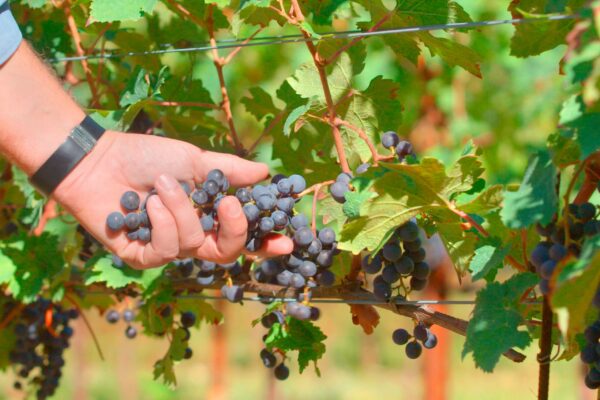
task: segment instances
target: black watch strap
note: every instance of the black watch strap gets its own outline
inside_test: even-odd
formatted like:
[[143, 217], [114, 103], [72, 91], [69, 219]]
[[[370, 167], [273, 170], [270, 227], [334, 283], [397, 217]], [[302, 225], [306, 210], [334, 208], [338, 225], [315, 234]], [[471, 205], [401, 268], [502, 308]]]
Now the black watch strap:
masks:
[[33, 175], [30, 179], [31, 183], [40, 191], [48, 197], [64, 179], [85, 156], [92, 150], [96, 143], [106, 130], [87, 115], [82, 122], [72, 130], [66, 140]]

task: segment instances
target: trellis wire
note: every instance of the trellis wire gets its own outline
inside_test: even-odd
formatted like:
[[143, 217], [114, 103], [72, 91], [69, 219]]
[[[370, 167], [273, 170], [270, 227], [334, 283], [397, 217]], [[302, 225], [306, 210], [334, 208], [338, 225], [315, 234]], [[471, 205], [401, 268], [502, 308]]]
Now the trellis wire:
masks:
[[[50, 59], [49, 62], [56, 63], [100, 59], [110, 59], [137, 56], [162, 55], [172, 53], [183, 53], [198, 52], [243, 47], [278, 45], [290, 43], [315, 42], [336, 39], [350, 39], [374, 36], [452, 29], [462, 29], [503, 25], [510, 24], [520, 24], [577, 19], [578, 15], [568, 15], [563, 14], [532, 18], [522, 18], [451, 23], [395, 28], [371, 31], [355, 31], [327, 32], [319, 34], [320, 37], [312, 37], [306, 38], [300, 35], [289, 35], [262, 37], [240, 40], [230, 39], [222, 40], [217, 43], [227, 43], [214, 46], [209, 45], [203, 46], [137, 52], [93, 54], [82, 56], [75, 56]], [[268, 40], [272, 38], [279, 38], [276, 40]]]

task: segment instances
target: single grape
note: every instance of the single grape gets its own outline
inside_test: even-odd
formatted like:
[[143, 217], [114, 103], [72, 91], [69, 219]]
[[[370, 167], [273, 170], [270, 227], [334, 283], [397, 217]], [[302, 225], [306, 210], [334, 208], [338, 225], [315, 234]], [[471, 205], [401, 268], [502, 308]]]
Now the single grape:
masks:
[[277, 366], [274, 370], [274, 374], [277, 379], [280, 380], [286, 380], [289, 376], [289, 368], [282, 363], [281, 364]]
[[294, 288], [301, 288], [305, 286], [306, 282], [305, 278], [300, 274], [298, 273], [293, 273], [290, 279], [290, 285]]
[[353, 177], [352, 176], [350, 173], [342, 172], [337, 176], [335, 181], [338, 182], [349, 184]]
[[148, 214], [146, 210], [144, 210], [139, 213], [140, 219], [140, 223], [141, 225], [149, 228], [151, 225]]
[[306, 183], [305, 178], [299, 175], [295, 174], [291, 175], [288, 179], [292, 185], [292, 193], [294, 194], [298, 194], [305, 190], [306, 188]]
[[586, 202], [587, 203], [580, 204], [579, 207], [579, 218], [584, 221], [588, 221], [594, 218], [596, 214], [596, 208], [592, 203]]
[[374, 274], [378, 273], [381, 269], [383, 264], [382, 265], [382, 260], [380, 255], [378, 255], [374, 256], [370, 261], [369, 259], [369, 255], [366, 255], [362, 260], [361, 266], [364, 271], [369, 274]]
[[598, 361], [599, 361], [600, 357], [596, 351], [595, 346], [591, 344], [587, 344], [581, 349], [580, 356], [581, 361], [586, 364], [592, 364]]
[[419, 231], [418, 225], [412, 221], [408, 221], [403, 225], [399, 227], [396, 231], [397, 236], [403, 241], [414, 241], [418, 239]]
[[534, 248], [531, 254], [530, 259], [531, 263], [537, 268], [539, 269], [542, 264], [550, 258], [549, 250], [552, 244], [545, 242], [541, 242]]
[[567, 250], [563, 245], [559, 244], [554, 244], [549, 250], [549, 255], [552, 260], [557, 261], [557, 262], [562, 260], [567, 254]]
[[246, 188], [238, 188], [236, 192], [235, 196], [242, 204], [247, 203], [251, 201], [251, 195], [250, 191]]
[[314, 238], [314, 236], [311, 230], [307, 227], [304, 227], [299, 229], [294, 233], [293, 240], [295, 244], [301, 247], [306, 247], [310, 245]]
[[404, 329], [397, 329], [393, 332], [392, 337], [392, 339], [395, 344], [400, 345], [405, 345], [409, 340], [411, 336], [410, 336], [409, 332]]
[[387, 301], [391, 295], [391, 288], [390, 284], [385, 281], [381, 276], [377, 276], [373, 282], [373, 293], [375, 298], [380, 301]]
[[385, 259], [390, 262], [394, 262], [398, 260], [401, 256], [402, 255], [402, 251], [400, 247], [397, 243], [388, 243], [382, 247], [382, 254], [384, 258]]
[[278, 322], [277, 316], [273, 313], [272, 312], [263, 316], [261, 319], [261, 323], [263, 327], [267, 329], [271, 328], [274, 324]]
[[412, 276], [419, 279], [426, 280], [430, 273], [430, 267], [427, 263], [423, 262], [418, 262], [414, 265], [414, 269], [412, 273]]
[[596, 389], [600, 388], [600, 382], [593, 382], [587, 373], [584, 379], [584, 380], [586, 387], [587, 387], [592, 390], [596, 390]]
[[297, 214], [291, 218], [291, 224], [294, 229], [297, 230], [308, 226], [308, 220], [305, 214]]
[[196, 316], [193, 312], [189, 311], [185, 311], [187, 312], [182, 312], [180, 318], [181, 325], [185, 328], [189, 328], [193, 326], [196, 322]]
[[211, 180], [216, 182], [217, 184], [222, 185], [222, 184], [226, 178], [225, 177], [224, 173], [219, 169], [212, 169], [207, 175], [206, 181]]
[[336, 235], [334, 231], [330, 228], [324, 228], [318, 232], [318, 238], [320, 241], [324, 246], [328, 246], [332, 245], [335, 241], [336, 239]]
[[258, 252], [262, 245], [262, 240], [263, 239], [254, 237], [250, 239], [249, 239], [245, 247], [247, 251], [252, 252]]
[[416, 341], [412, 341], [407, 344], [405, 348], [405, 352], [408, 358], [412, 359], [416, 359], [420, 356], [422, 352], [422, 348], [421, 344]]
[[381, 141], [382, 145], [386, 148], [396, 147], [400, 140], [399, 137], [396, 132], [390, 131], [388, 131], [383, 134], [381, 138]]
[[426, 341], [424, 342], [423, 343], [423, 347], [425, 347], [427, 349], [432, 349], [437, 346], [438, 341], [437, 336], [430, 331], [428, 331], [428, 336]]
[[275, 355], [266, 349], [262, 349], [260, 353], [260, 357], [265, 367], [269, 368], [273, 368], [276, 364], [276, 359]]
[[270, 193], [266, 193], [261, 195], [260, 195], [258, 199], [256, 200], [256, 204], [259, 209], [263, 211], [267, 211], [271, 210], [275, 207], [277, 198], [272, 194]]
[[130, 339], [134, 339], [137, 335], [137, 330], [136, 328], [132, 326], [128, 326], [126, 329], [125, 333], [126, 337]]
[[315, 262], [320, 266], [326, 268], [330, 267], [333, 263], [333, 251], [331, 250], [322, 250], [317, 256]]
[[553, 273], [556, 268], [557, 262], [553, 260], [548, 260], [544, 263], [543, 263], [539, 270], [539, 273], [542, 278], [547, 279], [551, 279]]
[[321, 313], [319, 308], [312, 306], [314, 307], [310, 307], [311, 312], [310, 319], [312, 321], [316, 321], [320, 319]]
[[271, 179], [271, 183], [277, 184], [280, 180], [286, 178], [286, 176], [282, 174], [275, 174]]
[[415, 264], [411, 257], [404, 255], [401, 258], [394, 263], [394, 266], [398, 272], [402, 275], [408, 275], [412, 273], [415, 267]]
[[199, 274], [196, 278], [196, 282], [200, 285], [205, 286], [211, 285], [215, 280], [215, 276], [211, 273], [210, 273], [206, 275], [203, 275], [207, 273], [201, 273], [203, 274]]
[[293, 198], [289, 197], [284, 197], [277, 199], [276, 204], [277, 209], [287, 214], [291, 213], [295, 204], [295, 200]]
[[412, 241], [407, 241], [403, 242], [403, 246], [406, 251], [413, 252], [417, 252], [422, 247], [422, 243], [420, 239], [417, 238], [416, 240]]
[[282, 286], [290, 286], [291, 282], [291, 277], [292, 279], [293, 274], [290, 270], [285, 270], [276, 275], [277, 283]]
[[286, 213], [282, 211], [278, 210], [275, 210], [271, 215], [271, 217], [277, 230], [281, 230], [287, 226], [289, 219]]
[[339, 182], [334, 182], [330, 187], [330, 192], [334, 200], [338, 202], [339, 203], [343, 203], [346, 201], [345, 197], [345, 193], [349, 191], [349, 187], [347, 183]]
[[280, 261], [276, 259], [265, 259], [267, 260], [263, 260], [260, 264], [260, 270], [268, 276], [274, 276], [280, 273], [282, 269]]
[[287, 195], [291, 193], [292, 187], [292, 183], [289, 179], [285, 178], [283, 178], [277, 182], [276, 186], [279, 193], [279, 194], [283, 195]]
[[221, 288], [221, 292], [224, 297], [229, 301], [233, 303], [237, 303], [242, 301], [244, 292], [243, 293], [243, 289], [239, 286], [237, 285], [227, 286], [229, 285], [225, 285]]
[[412, 277], [410, 281], [410, 286], [412, 290], [419, 291], [425, 288], [426, 284], [427, 284], [427, 280], [415, 278], [416, 277]]
[[138, 240], [138, 231], [136, 230], [137, 231], [132, 231], [127, 233], [127, 237], [130, 241], [134, 241]]
[[317, 274], [316, 279], [320, 286], [329, 287], [333, 285], [335, 282], [335, 274], [332, 272], [328, 270], [324, 270]]
[[426, 326], [420, 323], [416, 325], [415, 326], [413, 332], [413, 336], [418, 340], [422, 342], [426, 341], [428, 337], [428, 330]]
[[268, 233], [272, 231], [274, 229], [275, 225], [273, 218], [269, 217], [262, 217], [259, 222], [259, 230], [263, 233]]
[[260, 215], [260, 211], [256, 205], [252, 204], [247, 204], [243, 206], [243, 210], [248, 222], [257, 222]]
[[409, 252], [405, 254], [409, 257], [416, 263], [424, 261], [426, 257], [426, 253], [424, 249], [422, 248], [415, 252]]
[[191, 196], [192, 200], [196, 205], [201, 206], [207, 204], [209, 201], [209, 196], [207, 192], [203, 189], [199, 189], [194, 191]]
[[191, 348], [187, 347], [184, 351], [183, 359], [191, 359], [193, 355], [193, 350]]
[[125, 224], [129, 230], [135, 230], [139, 227], [141, 222], [139, 214], [133, 212], [129, 213], [125, 216]]
[[307, 248], [306, 251], [311, 257], [316, 257], [322, 251], [323, 247], [319, 239], [314, 239]]
[[356, 169], [356, 174], [359, 175], [365, 173], [369, 169], [371, 165], [368, 163], [362, 163], [364, 164], [360, 164]]
[[129, 211], [135, 211], [139, 208], [140, 202], [140, 198], [138, 194], [136, 192], [132, 191], [126, 191], [122, 196], [120, 200], [120, 203], [123, 208]]
[[149, 228], [145, 227], [142, 227], [137, 230], [138, 240], [147, 243], [151, 241], [151, 231]]
[[381, 276], [387, 283], [392, 284], [396, 282], [397, 282], [400, 277], [400, 275], [396, 269], [393, 264], [387, 264], [383, 269]]
[[125, 311], [124, 309], [122, 316], [123, 316], [123, 320], [127, 322], [131, 322], [133, 321], [135, 317], [135, 313], [130, 309], [126, 309]]
[[106, 317], [105, 317], [107, 321], [108, 322], [112, 324], [116, 323], [120, 319], [120, 315], [118, 311], [114, 310], [110, 310], [106, 313]]
[[407, 156], [413, 154], [414, 154], [413, 147], [411, 143], [407, 141], [401, 141], [395, 146], [395, 151], [397, 155], [401, 161]]
[[220, 186], [216, 181], [212, 180], [206, 180], [203, 184], [203, 186], [202, 186], [204, 190], [208, 195], [209, 196], [215, 196], [220, 190]]
[[118, 212], [113, 212], [108, 215], [106, 222], [109, 229], [113, 231], [118, 231], [122, 229], [125, 223], [125, 218], [122, 213]]
[[311, 261], [305, 260], [301, 266], [299, 267], [298, 271], [303, 277], [307, 278], [316, 275], [317, 271], [317, 266]]

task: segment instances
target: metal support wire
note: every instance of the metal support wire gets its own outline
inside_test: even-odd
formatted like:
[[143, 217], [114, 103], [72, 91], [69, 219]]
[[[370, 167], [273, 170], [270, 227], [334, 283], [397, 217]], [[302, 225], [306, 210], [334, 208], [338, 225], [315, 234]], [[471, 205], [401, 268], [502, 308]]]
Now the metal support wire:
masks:
[[276, 45], [291, 43], [316, 42], [337, 39], [350, 39], [397, 34], [454, 29], [463, 29], [513, 24], [522, 24], [576, 19], [580, 15], [565, 15], [561, 14], [534, 18], [524, 18], [463, 22], [406, 27], [369, 31], [348, 31], [319, 33], [319, 37], [304, 38], [300, 35], [290, 35], [259, 37], [253, 38], [244, 43], [245, 39], [227, 39], [219, 41], [216, 46], [205, 45], [194, 47], [153, 50], [137, 52], [93, 54], [83, 56], [61, 57], [48, 60], [54, 63], [100, 59], [112, 59], [136, 56], [160, 55], [172, 53], [186, 53], [245, 47]]

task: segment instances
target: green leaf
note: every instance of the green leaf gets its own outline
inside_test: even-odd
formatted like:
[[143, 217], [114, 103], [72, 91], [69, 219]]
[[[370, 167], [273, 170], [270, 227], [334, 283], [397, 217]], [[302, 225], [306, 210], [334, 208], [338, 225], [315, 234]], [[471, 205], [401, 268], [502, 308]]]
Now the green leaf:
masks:
[[553, 163], [560, 168], [564, 168], [577, 162], [581, 157], [581, 151], [578, 143], [574, 140], [571, 132], [566, 132], [562, 130], [553, 134], [548, 137], [548, 147], [552, 157]]
[[125, 1], [117, 0], [92, 0], [91, 9], [91, 16], [95, 21], [102, 22], [108, 22], [130, 20], [136, 20], [140, 18], [145, 14], [148, 14], [152, 12], [158, 0], [129, 0]]
[[22, 222], [31, 226], [37, 226], [42, 215], [45, 202], [44, 198], [39, 194], [31, 184], [26, 174], [14, 165], [11, 169], [13, 176], [13, 183], [19, 188], [25, 199], [24, 208], [20, 211], [19, 216]]
[[472, 280], [475, 281], [484, 278], [489, 281], [493, 281], [496, 272], [502, 265], [504, 259], [508, 254], [511, 248], [502, 246], [500, 240], [486, 240], [483, 245], [482, 245], [475, 250], [475, 254], [470, 264], [470, 268], [472, 275]]
[[503, 200], [503, 187], [500, 185], [494, 185], [487, 188], [476, 197], [468, 202], [458, 206], [459, 209], [469, 214], [484, 214], [497, 209], [500, 207]]
[[502, 220], [507, 227], [514, 229], [519, 229], [531, 226], [539, 221], [543, 225], [550, 223], [557, 209], [558, 203], [557, 195], [555, 190], [556, 186], [556, 170], [548, 153], [544, 151], [540, 151], [530, 157], [528, 166], [521, 184], [517, 192], [505, 192], [504, 207], [501, 212]]
[[572, 343], [577, 333], [582, 333], [586, 325], [586, 316], [592, 307], [592, 301], [600, 284], [600, 236], [595, 236], [594, 238], [588, 239], [584, 245], [579, 259], [570, 261], [563, 268], [558, 278], [551, 300], [552, 306], [558, 317], [558, 325], [567, 343]]
[[343, 211], [345, 215], [349, 218], [356, 218], [360, 216], [360, 209], [364, 202], [375, 196], [374, 192], [366, 191], [350, 191], [345, 194], [346, 201], [343, 205]]
[[275, 115], [277, 113], [277, 109], [274, 104], [271, 95], [263, 89], [259, 87], [254, 87], [249, 90], [251, 96], [245, 97], [241, 99], [241, 103], [245, 106], [246, 110], [252, 114], [259, 122], [266, 117]]
[[121, 268], [115, 268], [109, 255], [90, 259], [86, 265], [85, 278], [85, 284], [87, 285], [98, 282], [104, 282], [107, 287], [116, 289], [121, 288], [133, 283], [138, 284], [144, 289], [149, 287], [157, 279], [161, 277], [164, 267], [155, 268], [144, 270], [138, 270], [125, 266]]
[[307, 104], [300, 106], [292, 110], [289, 114], [284, 123], [283, 132], [285, 136], [289, 136], [292, 132], [292, 127], [298, 120], [301, 117], [311, 108], [311, 100]]
[[161, 377], [165, 385], [173, 387], [177, 385], [177, 381], [174, 369], [174, 364], [171, 358], [166, 357], [159, 360], [154, 364], [153, 376], [156, 381]]
[[536, 284], [538, 280], [537, 275], [530, 273], [522, 273], [512, 277], [504, 283], [493, 282], [478, 292], [472, 318], [467, 329], [467, 335], [462, 354], [463, 358], [468, 354], [472, 352], [476, 366], [486, 372], [491, 372], [504, 352], [514, 347], [525, 349], [531, 342], [531, 338], [526, 330], [519, 330], [519, 326], [523, 324], [524, 320], [519, 310], [520, 298], [525, 290]]

